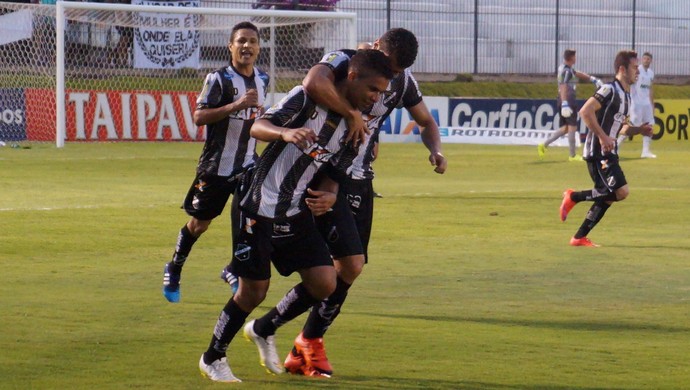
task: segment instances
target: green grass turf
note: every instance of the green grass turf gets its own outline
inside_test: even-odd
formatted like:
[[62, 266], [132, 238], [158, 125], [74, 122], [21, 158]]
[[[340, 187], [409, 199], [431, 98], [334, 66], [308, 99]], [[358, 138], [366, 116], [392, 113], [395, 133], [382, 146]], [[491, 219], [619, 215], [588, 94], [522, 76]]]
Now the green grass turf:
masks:
[[[588, 189], [591, 183], [583, 163], [568, 163], [565, 148], [550, 148], [545, 161], [537, 161], [535, 147], [458, 145], [444, 146], [450, 162], [446, 175], [433, 174], [422, 145], [383, 144], [374, 188], [385, 196], [377, 201], [369, 264], [352, 289], [342, 314], [327, 335], [327, 349], [336, 374], [330, 381], [267, 375], [259, 365], [256, 348], [238, 335], [228, 352], [233, 371], [245, 383], [223, 386], [199, 377], [197, 361], [209, 342], [214, 323], [229, 294], [218, 278], [218, 272], [229, 259], [229, 229], [226, 212], [195, 246], [183, 274], [183, 303], [168, 304], [160, 293], [162, 265], [170, 258], [178, 230], [188, 217], [178, 207], [193, 177], [201, 144], [171, 143], [68, 144], [63, 150], [39, 143], [30, 149], [0, 148], [0, 265], [0, 389], [202, 389], [206, 388], [281, 389], [684, 389], [690, 384], [689, 266], [690, 240], [688, 232], [690, 175], [686, 142], [655, 143], [658, 160], [639, 160], [640, 141], [625, 144], [622, 163], [632, 191], [626, 202], [614, 205], [590, 236], [602, 248], [572, 248], [566, 244], [584, 217], [588, 205], [577, 205], [566, 224], [558, 220], [558, 208], [564, 188]], [[251, 317], [263, 315], [298, 279], [275, 276], [267, 299]], [[303, 317], [279, 329], [278, 348], [285, 355], [303, 322]]]

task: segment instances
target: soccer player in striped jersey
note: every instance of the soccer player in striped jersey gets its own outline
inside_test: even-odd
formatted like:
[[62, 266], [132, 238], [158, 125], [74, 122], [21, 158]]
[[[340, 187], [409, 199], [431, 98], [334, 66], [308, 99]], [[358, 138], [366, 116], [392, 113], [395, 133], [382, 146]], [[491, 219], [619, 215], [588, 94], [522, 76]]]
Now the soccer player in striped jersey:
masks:
[[540, 159], [544, 158], [547, 147], [563, 135], [567, 134], [569, 146], [569, 161], [582, 161], [582, 157], [576, 154], [577, 109], [576, 97], [577, 79], [590, 80], [597, 88], [602, 85], [601, 80], [595, 77], [574, 69], [574, 65], [577, 59], [575, 50], [567, 49], [563, 55], [564, 62], [559, 66], [557, 78], [558, 84], [558, 90], [557, 109], [560, 110], [559, 129], [552, 134], [545, 142], [538, 145], [538, 154]]
[[[239, 207], [233, 209], [241, 228], [234, 243], [234, 250], [230, 271], [240, 279], [238, 292], [226, 303], [219, 317], [210, 344], [199, 363], [203, 373], [206, 367], [227, 366], [226, 355], [227, 347], [244, 323], [249, 313], [263, 301], [269, 286], [272, 263], [281, 275], [286, 276], [298, 271], [301, 279], [266, 316], [288, 321], [332, 294], [336, 287], [336, 273], [328, 246], [317, 230], [312, 213], [318, 214], [325, 211], [334, 203], [338, 185], [324, 174], [335, 175], [333, 166], [326, 163], [345, 145], [347, 130], [346, 120], [339, 114], [317, 103], [299, 86], [294, 89], [280, 102], [254, 123], [250, 135], [260, 140], [270, 142], [259, 159], [249, 182], [241, 188]], [[372, 106], [381, 97], [393, 75], [389, 58], [378, 50], [361, 50], [350, 61], [347, 77], [336, 84], [337, 95], [359, 110]], [[275, 351], [274, 332], [279, 324], [269, 321], [257, 327], [252, 320], [244, 328], [245, 335], [254, 341], [259, 347], [261, 363], [270, 371], [277, 374], [285, 371]], [[315, 178], [326, 182], [325, 187], [312, 182]]]
[[[416, 57], [418, 45], [413, 33], [400, 27], [389, 31], [371, 45], [389, 56], [396, 75], [382, 98], [370, 109], [363, 112], [371, 133], [364, 135], [358, 148], [350, 144], [341, 150], [338, 156], [330, 161], [341, 174], [336, 177], [339, 184], [338, 200], [331, 211], [317, 217], [317, 224], [333, 255], [338, 276], [335, 293], [313, 307], [302, 332], [296, 338], [293, 350], [289, 354], [284, 364], [288, 372], [313, 376], [332, 376], [332, 368], [326, 356], [323, 344], [323, 335], [337, 316], [351, 286], [362, 271], [367, 259], [367, 250], [373, 218], [373, 182], [374, 174], [371, 164], [374, 158], [380, 127], [395, 108], [406, 108], [421, 128], [422, 140], [430, 152], [429, 160], [437, 173], [444, 173], [447, 163], [441, 152], [441, 144], [437, 125], [425, 105], [416, 82], [409, 69]], [[320, 63], [312, 68], [303, 83], [308, 94], [333, 109], [347, 105], [333, 97], [333, 87], [346, 76], [346, 71], [354, 50], [340, 50], [325, 55]], [[272, 324], [281, 325], [287, 321], [286, 316], [269, 314], [255, 321], [256, 329], [276, 329]]]
[[194, 121], [197, 126], [205, 126], [206, 140], [196, 170], [196, 176], [183, 203], [186, 213], [191, 217], [180, 230], [172, 260], [164, 265], [163, 295], [170, 302], [180, 302], [180, 281], [182, 268], [195, 242], [208, 228], [214, 218], [221, 214], [230, 196], [235, 190], [238, 177], [256, 161], [255, 140], [250, 137], [250, 128], [264, 104], [269, 80], [268, 75], [254, 66], [260, 52], [258, 28], [250, 22], [240, 22], [232, 28], [228, 46], [231, 56], [231, 65], [207, 75], [194, 112]]
[[614, 81], [603, 85], [586, 102], [579, 112], [589, 130], [584, 147], [584, 158], [587, 163], [590, 176], [594, 183], [594, 188], [582, 191], [565, 190], [560, 208], [560, 219], [565, 222], [568, 214], [577, 203], [584, 201], [593, 202], [582, 224], [570, 241], [570, 245], [594, 247], [598, 246], [586, 237], [602, 218], [612, 203], [622, 201], [629, 195], [629, 188], [624, 174], [620, 166], [617, 151], [617, 136], [622, 131], [628, 134], [651, 134], [653, 128], [648, 123], [638, 127], [630, 126], [628, 120], [630, 105], [630, 86], [637, 81], [639, 74], [637, 54], [635, 51], [619, 51], [616, 56], [613, 67], [617, 71]]

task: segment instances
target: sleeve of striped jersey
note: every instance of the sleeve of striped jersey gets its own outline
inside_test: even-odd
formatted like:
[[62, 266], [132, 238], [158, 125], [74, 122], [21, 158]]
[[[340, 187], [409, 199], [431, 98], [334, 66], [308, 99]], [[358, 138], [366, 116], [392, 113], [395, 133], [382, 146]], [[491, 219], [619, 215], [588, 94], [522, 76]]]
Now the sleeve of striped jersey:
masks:
[[222, 87], [217, 73], [209, 73], [206, 77], [203, 88], [197, 99], [196, 104], [196, 109], [210, 108], [214, 108], [218, 106], [222, 96]]
[[350, 60], [351, 57], [344, 51], [340, 50], [331, 52], [324, 55], [319, 63], [330, 67], [334, 74], [336, 82], [342, 80], [346, 79]]
[[607, 83], [598, 89], [593, 96], [602, 106], [608, 105], [612, 100], [615, 94], [614, 92], [613, 85]]
[[267, 110], [265, 114], [261, 116], [261, 119], [266, 119], [276, 126], [285, 127], [290, 127], [290, 125], [306, 108], [306, 95], [301, 87], [296, 87], [278, 103]]
[[402, 101], [403, 106], [407, 108], [412, 107], [420, 103], [423, 99], [423, 97], [417, 82], [412, 73], [406, 70], [406, 81], [407, 87], [404, 93]]

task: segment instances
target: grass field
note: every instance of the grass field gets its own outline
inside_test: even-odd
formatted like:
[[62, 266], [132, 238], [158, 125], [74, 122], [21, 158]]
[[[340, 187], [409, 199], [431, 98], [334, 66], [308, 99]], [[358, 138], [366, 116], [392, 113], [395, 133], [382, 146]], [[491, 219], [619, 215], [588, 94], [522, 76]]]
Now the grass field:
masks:
[[[218, 272], [229, 259], [229, 227], [225, 213], [195, 246], [183, 273], [182, 304], [168, 304], [160, 293], [162, 265], [170, 258], [178, 230], [188, 217], [178, 207], [193, 177], [201, 144], [167, 143], [69, 144], [61, 151], [49, 145], [35, 145], [30, 149], [0, 148], [0, 265], [0, 389], [196, 389], [230, 387], [249, 389], [684, 389], [690, 382], [690, 311], [689, 156], [686, 142], [656, 144], [657, 160], [639, 160], [640, 140], [624, 145], [622, 165], [632, 189], [627, 201], [614, 205], [590, 236], [601, 248], [572, 248], [566, 244], [582, 220], [589, 205], [577, 205], [566, 224], [557, 219], [562, 190], [566, 188], [586, 189], [591, 185], [584, 163], [566, 163], [567, 150], [553, 147], [543, 162], [537, 161], [535, 147], [445, 145], [450, 164], [446, 175], [434, 175], [421, 145], [383, 144], [374, 188], [385, 196], [377, 201], [369, 264], [351, 291], [343, 313], [328, 333], [326, 345], [336, 373], [330, 381], [267, 375], [259, 365], [255, 347], [238, 336], [231, 345], [228, 357], [235, 374], [245, 382], [223, 386], [200, 377], [196, 363], [208, 344], [215, 321], [230, 292], [218, 279]], [[264, 314], [298, 279], [275, 277], [267, 299], [250, 318]], [[286, 354], [303, 318], [279, 329], [278, 344], [281, 354]]]

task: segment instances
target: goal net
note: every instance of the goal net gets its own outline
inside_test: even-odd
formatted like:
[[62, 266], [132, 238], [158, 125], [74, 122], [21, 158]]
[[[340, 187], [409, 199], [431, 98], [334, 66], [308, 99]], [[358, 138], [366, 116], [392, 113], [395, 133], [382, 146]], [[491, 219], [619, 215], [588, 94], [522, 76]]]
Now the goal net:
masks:
[[279, 97], [301, 81], [308, 69], [328, 51], [356, 47], [356, 14], [334, 11], [282, 11], [258, 9], [205, 8], [199, 0], [177, 1], [133, 0], [131, 4], [67, 2], [58, 1], [56, 5], [25, 4], [0, 2], [0, 142], [39, 142], [54, 141], [59, 148], [67, 141], [201, 141], [205, 139], [204, 129], [193, 125], [192, 113], [206, 74], [230, 64], [228, 41], [232, 26], [242, 21], [251, 21], [260, 28], [261, 51], [256, 65], [271, 76], [268, 104], [276, 102]]

